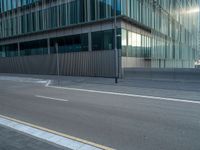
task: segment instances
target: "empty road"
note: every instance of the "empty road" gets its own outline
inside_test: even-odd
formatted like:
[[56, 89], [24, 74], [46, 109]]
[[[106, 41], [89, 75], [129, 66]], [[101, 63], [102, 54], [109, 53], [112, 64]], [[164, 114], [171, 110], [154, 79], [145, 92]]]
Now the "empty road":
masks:
[[[43, 84], [35, 83], [11, 81], [7, 80], [0, 80], [0, 114], [43, 127], [80, 138], [116, 149], [123, 150], [200, 150], [200, 93], [198, 89], [198, 84], [195, 84], [197, 90], [182, 90], [184, 89], [173, 90], [162, 88], [158, 89], [159, 83], [154, 89], [148, 85], [143, 87], [135, 87], [107, 85], [97, 85], [88, 86], [88, 84], [81, 83], [81, 86], [75, 84], [75, 86], [67, 86], [67, 88], [62, 88], [50, 86], [48, 87]], [[123, 91], [130, 88], [135, 89], [131, 92], [125, 92]], [[167, 81], [162, 84], [169, 84]]]

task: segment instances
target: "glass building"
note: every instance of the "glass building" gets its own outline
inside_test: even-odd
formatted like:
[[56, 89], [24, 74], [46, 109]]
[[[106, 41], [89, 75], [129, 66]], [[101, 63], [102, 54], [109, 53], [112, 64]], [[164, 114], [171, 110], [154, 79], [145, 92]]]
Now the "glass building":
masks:
[[55, 45], [58, 44], [58, 53], [67, 53], [105, 51], [114, 51], [115, 47], [115, 36], [114, 19], [115, 13], [117, 18], [117, 47], [119, 54], [119, 61], [120, 68], [193, 68], [197, 55], [198, 37], [199, 14], [194, 11], [198, 6], [198, 0], [0, 0], [0, 57], [5, 58], [41, 55], [52, 55], [56, 53], [56, 49]]
[[[198, 42], [197, 55], [197, 61], [199, 61], [200, 63], [200, 11], [199, 14], [199, 23], [198, 28], [199, 26], [198, 37]], [[199, 4], [199, 11], [200, 9], [200, 0], [198, 0]]]

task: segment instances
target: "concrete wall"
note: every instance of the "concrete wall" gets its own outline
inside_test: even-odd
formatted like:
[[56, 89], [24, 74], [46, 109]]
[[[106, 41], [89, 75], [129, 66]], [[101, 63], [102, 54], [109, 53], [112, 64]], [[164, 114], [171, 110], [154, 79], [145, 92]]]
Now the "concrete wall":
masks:
[[141, 79], [147, 79], [164, 80], [169, 80], [186, 81], [192, 81], [196, 82], [196, 81], [200, 82], [200, 69], [186, 68], [185, 69], [183, 68], [165, 69], [147, 68], [128, 68], [124, 69], [124, 78]]
[[[115, 75], [115, 58], [114, 51], [96, 51], [94, 52], [79, 52], [71, 53], [59, 54], [59, 57], [60, 75], [75, 76], [81, 76], [110, 77], [114, 77]], [[50, 54], [52, 55], [34, 56], [15, 57], [11, 58], [0, 58], [0, 73], [9, 73], [30, 74], [37, 74], [52, 75], [56, 75], [57, 73], [57, 63], [56, 54]]]
[[143, 58], [129, 57], [122, 57], [122, 67], [125, 68], [151, 68], [151, 60], [147, 60], [146, 58], [146, 60]]

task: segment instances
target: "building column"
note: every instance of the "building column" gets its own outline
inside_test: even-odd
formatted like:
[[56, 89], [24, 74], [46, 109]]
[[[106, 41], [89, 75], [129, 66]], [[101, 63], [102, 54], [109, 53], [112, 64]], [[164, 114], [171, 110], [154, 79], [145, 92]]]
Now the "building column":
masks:
[[18, 51], [18, 56], [20, 56], [20, 43], [18, 41], [17, 45]]
[[47, 42], [48, 53], [50, 56], [50, 39], [48, 37]]
[[87, 8], [88, 6], [87, 13], [88, 14], [87, 17], [88, 17], [87, 20], [90, 21], [91, 19], [91, 11], [90, 4], [91, 4], [90, 0], [88, 0], [87, 3]]
[[[90, 21], [91, 19], [91, 7], [90, 9], [91, 4], [91, 0], [88, 0], [87, 3], [87, 9], [88, 7], [87, 12], [88, 16], [87, 14], [87, 20]], [[92, 42], [91, 31], [89, 31], [88, 36], [88, 51], [92, 51]]]
[[91, 32], [89, 32], [88, 35], [88, 50], [91, 51], [92, 51], [92, 41]]

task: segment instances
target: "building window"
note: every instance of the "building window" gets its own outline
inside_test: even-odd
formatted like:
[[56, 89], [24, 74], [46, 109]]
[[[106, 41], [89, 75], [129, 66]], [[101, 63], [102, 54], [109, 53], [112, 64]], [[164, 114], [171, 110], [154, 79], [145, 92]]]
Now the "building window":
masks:
[[58, 46], [58, 49], [59, 53], [73, 52], [88, 51], [88, 34], [80, 34], [76, 35], [62, 37], [54, 38], [50, 40], [51, 49], [51, 53], [56, 53], [55, 45], [57, 42]]
[[48, 40], [39, 40], [37, 41], [32, 41], [28, 42], [20, 43], [20, 56], [24, 56], [35, 55], [43, 55], [48, 54], [47, 41]]
[[18, 56], [18, 48], [17, 44], [12, 44], [8, 45], [4, 45], [0, 46], [0, 57], [14, 57]]
[[92, 49], [93, 51], [100, 50], [110, 50], [114, 49], [114, 30], [105, 30], [107, 31], [103, 31], [93, 32], [92, 35]]

